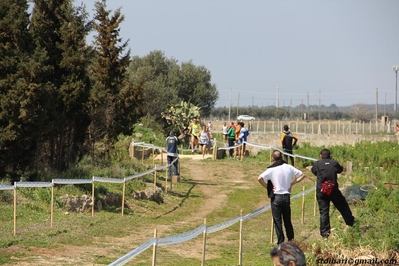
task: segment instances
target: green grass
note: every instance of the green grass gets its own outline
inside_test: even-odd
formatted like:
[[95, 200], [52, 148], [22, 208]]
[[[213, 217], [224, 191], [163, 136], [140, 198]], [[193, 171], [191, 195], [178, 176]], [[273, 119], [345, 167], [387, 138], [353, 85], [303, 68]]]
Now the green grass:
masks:
[[[129, 203], [123, 217], [117, 208], [110, 210], [96, 211], [93, 218], [90, 213], [67, 213], [60, 204], [55, 204], [53, 226], [50, 228], [50, 189], [18, 189], [17, 224], [17, 234], [13, 236], [13, 191], [0, 191], [0, 250], [0, 264], [12, 265], [22, 261], [33, 263], [32, 248], [47, 249], [60, 254], [71, 247], [88, 248], [87, 256], [80, 260], [84, 264], [107, 265], [152, 238], [156, 228], [160, 238], [178, 234], [193, 230], [204, 222], [202, 218], [197, 220], [191, 219], [205, 198], [199, 187], [199, 183], [190, 176], [185, 166], [190, 163], [200, 163], [205, 175], [214, 173], [214, 182], [208, 186], [219, 186], [228, 194], [222, 206], [211, 211], [206, 217], [208, 227], [238, 217], [241, 212], [245, 215], [269, 203], [265, 190], [257, 183], [257, 177], [270, 163], [270, 152], [263, 152], [259, 156], [247, 158], [242, 162], [234, 160], [206, 160], [195, 162], [188, 159], [181, 160], [183, 181], [174, 185], [173, 190], [168, 193], [162, 193], [163, 203], [142, 200], [138, 201], [126, 196]], [[331, 208], [332, 235], [327, 243], [319, 237], [319, 219], [318, 208], [314, 216], [314, 196], [313, 192], [305, 196], [305, 222], [301, 223], [302, 196], [292, 201], [292, 215], [296, 238], [306, 253], [309, 265], [314, 265], [317, 258], [344, 254], [367, 255], [374, 252], [380, 259], [399, 248], [399, 240], [397, 216], [399, 209], [399, 190], [389, 190], [378, 184], [366, 201], [351, 208], [359, 223], [354, 228], [347, 228], [335, 207]], [[249, 220], [243, 222], [243, 265], [270, 265], [269, 252], [273, 245], [271, 241], [271, 214], [269, 210]], [[239, 222], [230, 227], [208, 235], [206, 250], [206, 265], [238, 265]], [[194, 239], [180, 244], [162, 247], [158, 247], [157, 260], [158, 265], [200, 265], [202, 254], [202, 234]], [[91, 186], [56, 186], [55, 191], [55, 198], [65, 194], [78, 195], [91, 193]], [[133, 191], [152, 185], [152, 175], [129, 182], [126, 187], [126, 195], [132, 195]], [[148, 248], [127, 265], [150, 265], [152, 256], [152, 248]], [[118, 184], [96, 184], [96, 195], [107, 192], [121, 194], [122, 186]], [[366, 143], [364, 147], [369, 149], [368, 153], [360, 153], [364, 165], [371, 165], [367, 160], [375, 160], [373, 155], [388, 144], [375, 144], [376, 150], [370, 151], [373, 146]], [[353, 170], [352, 179], [356, 183], [370, 183], [372, 179], [368, 177], [369, 172], [362, 168]], [[350, 158], [347, 152], [337, 147], [333, 151], [333, 156], [343, 164], [347, 160], [352, 160], [357, 164], [358, 157]], [[293, 195], [314, 185], [313, 181], [305, 180], [293, 187]], [[320, 151], [320, 147], [307, 147], [305, 156], [313, 157]], [[311, 173], [303, 168], [306, 163], [299, 159], [298, 165], [309, 176], [314, 178]], [[231, 183], [225, 181], [234, 179], [238, 172], [243, 182]], [[380, 159], [379, 163], [384, 163], [386, 171], [395, 166]], [[340, 184], [350, 181], [350, 177], [341, 176]], [[163, 173], [158, 173], [159, 183], [164, 186]], [[185, 256], [186, 250], [191, 250], [192, 257]], [[356, 154], [360, 152], [361, 146], [355, 146]], [[215, 171], [222, 166], [225, 171]], [[303, 155], [302, 149], [295, 152]], [[63, 265], [75, 264], [67, 261]]]

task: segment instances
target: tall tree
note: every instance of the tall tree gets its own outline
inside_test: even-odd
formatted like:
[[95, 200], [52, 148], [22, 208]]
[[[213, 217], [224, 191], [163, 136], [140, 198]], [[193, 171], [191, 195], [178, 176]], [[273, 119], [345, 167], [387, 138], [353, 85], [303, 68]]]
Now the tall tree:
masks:
[[38, 148], [40, 161], [59, 170], [63, 170], [80, 155], [81, 147], [84, 141], [84, 134], [89, 123], [87, 112], [85, 107], [89, 96], [90, 85], [87, 70], [89, 62], [89, 49], [86, 45], [85, 40], [90, 30], [90, 24], [87, 20], [88, 16], [84, 6], [74, 7], [71, 0], [34, 0], [34, 6], [30, 31], [37, 51], [47, 55], [40, 61], [41, 75], [37, 77], [36, 83], [45, 87], [46, 96], [42, 108], [46, 118], [45, 124], [41, 124], [42, 140]]
[[112, 15], [111, 10], [107, 10], [106, 1], [102, 0], [95, 3], [95, 27], [97, 34], [95, 37], [95, 42], [96, 56], [91, 70], [92, 74], [93, 85], [90, 98], [91, 118], [91, 123], [89, 132], [92, 145], [100, 139], [104, 139], [105, 143], [105, 155], [108, 159], [111, 146], [116, 137], [119, 133], [121, 123], [120, 119], [127, 110], [126, 106], [131, 103], [126, 101], [125, 95], [129, 95], [131, 99], [135, 97], [131, 93], [135, 86], [125, 86], [124, 81], [124, 77], [125, 71], [130, 61], [130, 49], [125, 53], [123, 52], [127, 49], [128, 41], [122, 43], [122, 39], [119, 37], [120, 25], [125, 19], [118, 8]]
[[5, 0], [0, 2], [0, 177], [8, 175], [12, 181], [18, 180], [20, 175], [34, 166], [37, 139], [39, 134], [37, 125], [39, 121], [40, 111], [38, 108], [39, 86], [33, 82], [34, 77], [40, 70], [35, 71], [38, 67], [36, 61], [38, 54], [34, 53], [32, 43], [28, 31], [29, 19], [28, 8], [28, 4], [26, 0]]
[[[134, 57], [131, 62], [127, 71], [127, 79], [131, 84], [136, 85], [142, 84], [143, 94], [143, 101], [146, 104], [142, 106], [145, 114], [149, 116], [160, 117], [160, 114], [168, 108], [168, 106], [178, 103], [178, 94], [176, 85], [179, 81], [178, 77], [179, 69], [176, 60], [166, 58], [164, 54], [160, 51], [151, 51], [148, 55], [141, 58], [137, 56]], [[175, 73], [175, 75], [171, 75], [171, 73]]]
[[216, 88], [216, 85], [211, 83], [211, 75], [210, 71], [203, 66], [196, 66], [190, 61], [181, 64], [180, 79], [178, 90], [178, 97], [184, 101], [190, 102], [197, 106], [201, 108], [202, 114], [204, 116], [209, 116], [212, 109], [215, 105], [216, 101], [218, 100], [219, 94]]

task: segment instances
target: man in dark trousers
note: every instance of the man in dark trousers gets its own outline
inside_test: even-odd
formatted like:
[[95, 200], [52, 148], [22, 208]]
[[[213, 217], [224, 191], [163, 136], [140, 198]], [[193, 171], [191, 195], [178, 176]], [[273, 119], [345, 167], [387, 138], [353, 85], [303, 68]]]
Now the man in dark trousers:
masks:
[[[345, 223], [349, 226], [353, 226], [354, 222], [354, 217], [345, 198], [342, 194], [338, 187], [337, 178], [337, 174], [343, 172], [343, 167], [336, 161], [331, 158], [330, 150], [324, 148], [320, 153], [320, 159], [313, 166], [311, 170], [313, 174], [317, 176], [316, 193], [318, 203], [319, 207], [320, 217], [320, 233], [323, 238], [328, 238], [330, 234], [330, 219], [329, 214], [330, 202], [333, 202], [334, 205], [341, 214], [344, 219]], [[327, 180], [331, 180], [334, 185], [332, 189], [332, 194], [328, 196], [322, 192], [323, 182]]]
[[180, 144], [180, 140], [175, 136], [175, 132], [171, 130], [169, 136], [166, 140], [167, 152], [167, 162], [169, 166], [168, 173], [168, 178], [171, 179], [171, 165], [173, 165], [174, 170], [174, 174], [175, 176], [179, 176], [178, 167], [178, 145]]
[[[290, 197], [291, 189], [293, 185], [301, 181], [306, 177], [301, 171], [286, 163], [282, 159], [281, 151], [275, 150], [272, 155], [272, 157], [274, 164], [270, 166], [258, 177], [258, 181], [263, 187], [268, 188], [267, 183], [269, 179], [273, 185], [273, 194], [271, 198], [271, 207], [275, 229], [277, 237], [277, 244], [280, 244], [284, 242], [284, 237], [282, 223], [284, 220], [284, 224], [288, 241], [294, 240], [294, 231], [291, 220]], [[270, 198], [270, 191], [268, 191], [269, 196]]]
[[[283, 130], [284, 128], [284, 131], [281, 136], [281, 142], [284, 153], [290, 154], [292, 155], [293, 153], [293, 148], [296, 144], [298, 140], [298, 137], [290, 132], [289, 129], [288, 125], [284, 125]], [[291, 161], [292, 166], [294, 166], [294, 157], [292, 156], [289, 156]], [[284, 159], [287, 163], [288, 161], [288, 155], [284, 155]]]

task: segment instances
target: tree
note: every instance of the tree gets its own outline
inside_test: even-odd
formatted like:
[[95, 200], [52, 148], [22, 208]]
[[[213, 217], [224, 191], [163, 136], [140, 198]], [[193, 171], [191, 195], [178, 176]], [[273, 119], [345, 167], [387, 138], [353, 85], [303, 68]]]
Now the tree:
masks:
[[109, 158], [110, 149], [113, 142], [119, 133], [119, 128], [123, 127], [121, 119], [128, 110], [126, 108], [129, 104], [124, 97], [128, 95], [129, 99], [136, 98], [131, 94], [131, 89], [137, 88], [140, 92], [141, 85], [139, 84], [125, 87], [124, 80], [125, 71], [130, 61], [130, 49], [124, 54], [123, 54], [128, 45], [128, 41], [121, 44], [122, 40], [119, 36], [120, 24], [124, 21], [124, 17], [118, 8], [111, 16], [112, 11], [106, 9], [106, 1], [104, 0], [95, 3], [95, 7], [96, 11], [95, 16], [95, 28], [98, 34], [95, 37], [95, 44], [96, 54], [94, 63], [91, 69], [92, 73], [93, 86], [90, 99], [91, 123], [89, 133], [92, 146], [97, 140], [104, 139], [105, 143], [105, 157]]
[[38, 146], [38, 159], [44, 163], [61, 171], [67, 169], [69, 164], [75, 161], [80, 154], [85, 132], [89, 122], [86, 107], [90, 85], [87, 72], [89, 61], [89, 49], [86, 45], [85, 40], [90, 30], [90, 24], [87, 20], [88, 15], [83, 6], [76, 8], [72, 6], [71, 0], [34, 0], [34, 6], [30, 31], [35, 47], [35, 51], [40, 57], [38, 62], [42, 71], [36, 76], [35, 81], [45, 96], [40, 104], [44, 121], [40, 123], [41, 140]]
[[218, 99], [219, 95], [215, 85], [211, 83], [211, 75], [209, 70], [202, 66], [196, 66], [190, 61], [188, 62], [182, 63], [181, 67], [180, 76], [179, 82], [177, 88], [178, 92], [178, 96], [181, 100], [189, 102], [201, 108], [203, 116], [209, 116], [211, 111], [215, 104]]
[[177, 88], [176, 90], [176, 84], [180, 82], [178, 78], [179, 67], [175, 59], [167, 59], [161, 51], [151, 51], [148, 55], [141, 58], [137, 56], [133, 58], [128, 68], [126, 77], [129, 83], [133, 86], [138, 86], [141, 84], [143, 90], [142, 93], [143, 101], [146, 104], [142, 106], [143, 113], [149, 116], [157, 117], [171, 105], [179, 103]]
[[26, 0], [5, 0], [0, 2], [0, 117], [0, 176], [10, 175], [11, 182], [18, 180], [18, 176], [28, 168], [34, 166], [34, 158], [38, 136], [37, 129], [38, 116], [40, 113], [37, 109], [38, 86], [31, 81], [35, 73], [33, 69], [37, 67], [31, 39], [29, 35], [28, 28], [29, 22], [28, 5]]

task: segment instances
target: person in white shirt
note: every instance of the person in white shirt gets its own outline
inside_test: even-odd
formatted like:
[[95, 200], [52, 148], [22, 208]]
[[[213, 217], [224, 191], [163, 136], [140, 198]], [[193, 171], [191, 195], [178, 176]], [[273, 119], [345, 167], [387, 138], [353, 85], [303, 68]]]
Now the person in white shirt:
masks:
[[271, 196], [271, 206], [274, 225], [277, 237], [277, 244], [284, 242], [284, 236], [282, 226], [282, 221], [284, 221], [285, 230], [287, 235], [288, 241], [292, 241], [294, 238], [294, 231], [291, 220], [290, 197], [291, 189], [293, 185], [303, 180], [306, 176], [298, 169], [286, 163], [282, 158], [281, 151], [275, 150], [272, 156], [274, 163], [265, 170], [258, 178], [258, 182], [267, 189], [267, 181], [270, 180], [273, 186], [273, 192]]

